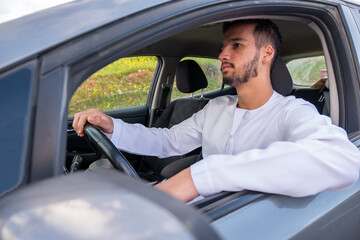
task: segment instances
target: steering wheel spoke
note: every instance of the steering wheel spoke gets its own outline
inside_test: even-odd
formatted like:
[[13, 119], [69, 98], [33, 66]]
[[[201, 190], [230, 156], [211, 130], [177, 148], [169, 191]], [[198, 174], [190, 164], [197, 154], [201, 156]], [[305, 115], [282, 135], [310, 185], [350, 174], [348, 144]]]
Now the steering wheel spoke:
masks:
[[101, 154], [105, 155], [114, 167], [116, 169], [124, 173], [137, 179], [140, 179], [138, 175], [126, 158], [105, 135], [103, 132], [93, 125], [87, 123], [84, 129], [85, 136], [89, 142], [96, 152], [100, 152]]

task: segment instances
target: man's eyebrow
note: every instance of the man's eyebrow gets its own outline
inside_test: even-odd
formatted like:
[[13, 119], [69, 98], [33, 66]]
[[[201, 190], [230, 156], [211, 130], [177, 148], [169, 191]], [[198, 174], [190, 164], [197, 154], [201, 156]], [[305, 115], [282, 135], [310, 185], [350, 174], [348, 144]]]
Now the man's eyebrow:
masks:
[[227, 40], [226, 39], [225, 43], [240, 42], [247, 42], [249, 41], [244, 38], [232, 38]]
[[234, 42], [247, 42], [249, 41], [243, 38], [237, 37], [236, 38], [232, 38], [227, 40], [222, 43], [220, 47], [220, 52], [224, 47], [224, 46]]
[[227, 44], [234, 42], [247, 42], [249, 41], [243, 38], [238, 37], [236, 38], [232, 38], [225, 41], [221, 44], [221, 48], [222, 47]]
[[227, 41], [232, 42], [237, 42], [238, 41], [247, 42], [249, 41], [243, 38], [233, 38]]

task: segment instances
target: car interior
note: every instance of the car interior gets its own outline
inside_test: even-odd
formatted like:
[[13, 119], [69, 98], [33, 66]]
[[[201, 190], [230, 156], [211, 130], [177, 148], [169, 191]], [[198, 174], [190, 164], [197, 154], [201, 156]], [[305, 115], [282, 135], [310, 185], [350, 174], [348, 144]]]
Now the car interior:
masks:
[[[170, 128], [184, 120], [204, 107], [210, 99], [229, 94], [236, 95], [235, 88], [220, 83], [216, 89], [208, 87], [212, 75], [217, 75], [213, 71], [221, 71], [213, 67], [207, 68], [198, 63], [198, 59], [209, 59], [216, 63], [223, 36], [222, 31], [223, 21], [199, 26], [176, 34], [149, 45], [133, 53], [130, 57], [136, 57], [157, 56], [157, 66], [153, 72], [145, 103], [118, 109], [100, 109], [111, 116], [132, 123], [140, 123], [149, 127]], [[309, 20], [301, 19], [277, 19], [271, 19], [278, 25], [282, 38], [282, 43], [281, 55], [275, 62], [271, 72], [271, 78], [274, 90], [285, 96], [292, 95], [313, 103], [321, 114], [325, 114], [331, 117], [333, 122], [337, 124], [339, 120], [336, 85], [329, 55], [323, 36], [317, 25]], [[201, 147], [183, 156], [176, 156], [164, 159], [147, 156], [143, 156], [122, 152], [131, 165], [142, 179], [154, 183], [170, 177], [197, 161], [201, 160]], [[71, 129], [73, 117], [69, 113], [67, 152], [65, 172], [70, 172], [87, 169], [98, 160], [104, 158], [103, 154], [93, 150], [88, 144], [86, 139], [78, 137]], [[306, 59], [308, 67], [307, 72], [317, 72], [310, 83], [299, 83], [293, 79], [294, 73], [289, 70], [289, 63], [301, 59]], [[314, 68], [319, 63], [312, 58], [323, 58], [323, 68]], [[182, 95], [177, 98], [172, 97], [176, 88]], [[295, 75], [297, 79], [306, 78], [300, 74]], [[92, 81], [90, 77], [83, 82]], [[295, 70], [299, 67], [295, 66]]]

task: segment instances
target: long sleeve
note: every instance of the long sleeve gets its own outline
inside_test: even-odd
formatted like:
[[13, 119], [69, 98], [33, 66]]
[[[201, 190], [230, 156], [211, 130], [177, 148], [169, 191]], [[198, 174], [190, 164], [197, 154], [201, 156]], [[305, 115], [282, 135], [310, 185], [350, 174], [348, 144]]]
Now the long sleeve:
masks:
[[325, 190], [333, 190], [342, 189], [350, 186], [358, 179], [360, 163], [360, 152], [347, 138], [346, 132], [342, 129], [331, 124], [331, 120], [327, 117], [313, 112], [307, 105], [286, 112], [279, 123], [285, 141], [274, 141], [266, 147], [248, 150], [232, 156], [220, 154], [209, 156], [191, 167], [191, 174], [198, 192], [205, 196], [223, 191], [239, 191], [244, 189], [299, 197], [312, 195]]
[[[213, 126], [217, 122], [224, 126], [230, 125], [233, 112], [235, 108], [237, 99], [236, 97], [221, 97], [210, 101], [203, 109], [193, 115], [188, 119], [176, 125], [169, 129], [165, 128], [148, 128], [140, 124], [128, 124], [119, 119], [113, 119], [114, 125], [113, 133], [110, 139], [115, 145], [119, 149], [132, 153], [142, 155], [155, 156], [163, 158], [171, 156], [182, 155], [202, 146], [208, 149], [216, 151], [217, 147], [213, 145], [212, 134], [217, 134], [216, 129], [221, 131], [222, 127], [218, 128]], [[225, 142], [224, 137], [217, 137], [216, 142]], [[225, 119], [218, 120], [218, 115]], [[208, 135], [204, 136], [204, 127], [207, 134]]]
[[141, 155], [156, 156], [161, 158], [166, 157], [185, 154], [195, 149], [201, 145], [202, 124], [204, 116], [203, 112], [199, 111], [190, 118], [177, 125], [176, 125], [169, 129], [163, 128], [148, 128], [140, 124], [128, 124], [119, 119], [113, 119], [114, 125], [114, 129], [111, 140], [115, 145], [118, 148], [127, 152]]

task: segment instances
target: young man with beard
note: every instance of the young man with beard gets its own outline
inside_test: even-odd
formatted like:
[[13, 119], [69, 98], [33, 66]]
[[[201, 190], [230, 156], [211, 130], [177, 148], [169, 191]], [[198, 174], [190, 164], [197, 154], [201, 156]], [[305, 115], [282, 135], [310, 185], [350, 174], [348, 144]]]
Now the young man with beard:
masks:
[[[224, 191], [239, 191], [244, 189], [293, 196], [309, 196], [325, 190], [343, 189], [350, 186], [358, 179], [360, 156], [360, 151], [348, 140], [345, 130], [331, 124], [330, 118], [319, 114], [313, 105], [300, 99], [282, 96], [273, 90], [270, 79], [270, 70], [275, 58], [279, 55], [281, 40], [277, 27], [270, 20], [240, 20], [224, 25], [224, 38], [219, 58], [222, 62], [221, 69], [225, 83], [235, 87], [237, 91], [237, 96], [223, 96], [212, 100], [201, 110], [188, 119], [170, 129], [147, 128], [139, 124], [128, 124], [118, 119], [113, 119], [98, 110], [93, 109], [75, 114], [73, 126], [79, 135], [83, 137], [83, 128], [86, 122], [99, 126], [105, 133], [112, 134], [111, 140], [119, 149], [138, 154], [165, 157], [184, 154], [202, 145], [204, 159], [156, 186], [156, 187], [185, 202], [201, 195], [205, 196]], [[142, 144], [137, 143], [141, 140]]]

